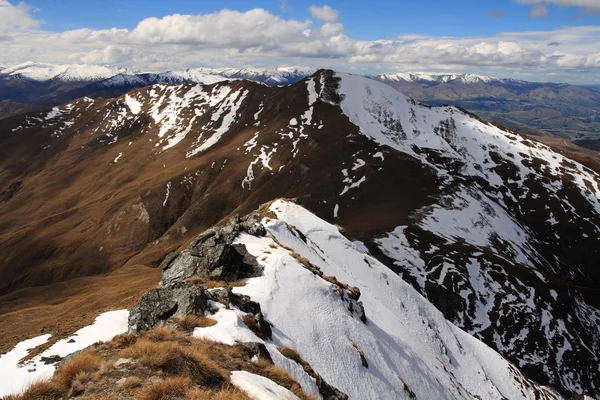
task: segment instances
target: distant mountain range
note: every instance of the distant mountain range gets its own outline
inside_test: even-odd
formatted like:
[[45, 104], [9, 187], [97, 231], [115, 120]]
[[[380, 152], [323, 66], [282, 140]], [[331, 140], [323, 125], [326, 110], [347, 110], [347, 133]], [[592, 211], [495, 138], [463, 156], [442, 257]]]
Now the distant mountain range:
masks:
[[460, 75], [402, 74], [384, 74], [373, 78], [386, 83], [414, 99], [433, 105], [451, 104], [462, 107], [484, 118], [524, 133], [538, 135], [553, 135], [571, 139], [600, 136], [600, 92], [589, 87], [585, 87], [562, 83], [540, 83], [511, 79], [500, 79], [470, 74]]
[[596, 91], [600, 91], [600, 85], [585, 85], [584, 87], [588, 88], [588, 89]]
[[[461, 107], [486, 119], [525, 133], [540, 136], [556, 136], [569, 139], [597, 139], [600, 135], [600, 85], [580, 86], [562, 83], [537, 83], [511, 79], [502, 79], [472, 74], [393, 73], [368, 76], [385, 83], [416, 100], [431, 105], [449, 104]], [[92, 98], [115, 98], [133, 89], [160, 83], [178, 84], [186, 82], [211, 84], [225, 80], [236, 80], [245, 79], [273, 86], [292, 84], [315, 72], [308, 68], [291, 67], [287, 68], [198, 68], [160, 73], [142, 73], [130, 69], [108, 66], [39, 64], [30, 62], [15, 67], [0, 69], [0, 118], [40, 109], [49, 108], [85, 96]]]
[[146, 73], [118, 67], [85, 65], [53, 65], [28, 62], [15, 67], [7, 68], [0, 67], [0, 119], [26, 112], [52, 107], [85, 96], [93, 98], [114, 98], [134, 89], [160, 83], [174, 84], [187, 82], [209, 84], [227, 80], [235, 80], [246, 79], [272, 86], [285, 85], [297, 82], [315, 71], [305, 68], [294, 67], [290, 68], [259, 69], [255, 68], [199, 68], [161, 73]]

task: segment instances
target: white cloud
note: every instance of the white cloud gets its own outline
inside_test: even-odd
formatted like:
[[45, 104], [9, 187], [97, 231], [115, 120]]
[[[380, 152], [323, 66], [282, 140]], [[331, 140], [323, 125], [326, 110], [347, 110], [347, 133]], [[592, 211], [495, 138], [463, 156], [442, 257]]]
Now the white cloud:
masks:
[[564, 7], [577, 7], [584, 8], [585, 11], [591, 13], [600, 13], [600, 0], [517, 0], [518, 3], [525, 4], [551, 4]]
[[532, 18], [538, 18], [547, 17], [548, 13], [548, 10], [546, 6], [542, 4], [534, 6], [530, 9], [529, 16]]
[[[527, 32], [507, 32], [491, 36], [471, 37], [449, 37], [402, 34], [393, 39], [368, 41], [355, 39], [344, 34], [344, 25], [338, 22], [328, 22], [315, 26], [311, 20], [301, 21], [276, 16], [263, 9], [255, 9], [245, 12], [224, 10], [210, 14], [192, 15], [174, 15], [143, 20], [133, 29], [107, 29], [103, 30], [81, 29], [58, 33], [33, 30], [13, 30], [0, 35], [0, 64], [13, 64], [30, 60], [55, 63], [115, 64], [141, 70], [154, 71], [200, 66], [223, 66], [293, 64], [342, 69], [401, 71], [430, 70], [466, 70], [483, 74], [487, 71], [501, 71], [500, 75], [533, 73], [537, 76], [555, 74], [577, 74], [600, 78], [600, 26], [571, 27], [549, 31]], [[548, 43], [561, 43], [559, 48]]]
[[313, 5], [309, 6], [309, 11], [312, 16], [320, 21], [327, 23], [334, 23], [338, 21], [339, 17], [339, 12], [327, 5], [320, 7]]
[[15, 5], [11, 4], [8, 0], [0, 0], [0, 33], [11, 32], [36, 28], [40, 25], [41, 21], [34, 19], [32, 14], [37, 10], [29, 4], [21, 2]]

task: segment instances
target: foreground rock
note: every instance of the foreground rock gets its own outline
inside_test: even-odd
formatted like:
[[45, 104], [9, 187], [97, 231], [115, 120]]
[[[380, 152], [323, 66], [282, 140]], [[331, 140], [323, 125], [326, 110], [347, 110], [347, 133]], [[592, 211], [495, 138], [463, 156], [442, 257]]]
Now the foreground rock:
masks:
[[[218, 303], [247, 313], [244, 322], [262, 340], [272, 340], [272, 325], [266, 320], [259, 303], [253, 301], [247, 296], [234, 293], [228, 283], [262, 275], [263, 271], [254, 255], [249, 253], [244, 244], [233, 244], [239, 235], [244, 232], [257, 237], [265, 236], [267, 232], [262, 224], [258, 212], [244, 217], [235, 216], [224, 225], [211, 228], [200, 235], [181, 253], [170, 253], [161, 264], [162, 280], [158, 287], [145, 294], [131, 311], [129, 319], [129, 333], [138, 334], [149, 331], [162, 324], [175, 323], [188, 315], [203, 316], [212, 311], [212, 304]], [[306, 363], [302, 367], [315, 381], [318, 390], [324, 399], [333, 400], [347, 400], [348, 396], [327, 382]], [[259, 358], [273, 363], [271, 356], [262, 342], [238, 343]], [[200, 282], [222, 282], [225, 287], [209, 289]], [[335, 286], [343, 298], [348, 296], [344, 288]], [[361, 306], [362, 314], [364, 319], [364, 311]]]

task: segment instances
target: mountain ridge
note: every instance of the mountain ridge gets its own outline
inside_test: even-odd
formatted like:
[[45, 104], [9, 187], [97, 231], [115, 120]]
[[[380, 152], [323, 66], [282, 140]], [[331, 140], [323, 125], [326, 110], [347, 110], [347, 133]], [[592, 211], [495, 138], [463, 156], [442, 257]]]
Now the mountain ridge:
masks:
[[164, 255], [208, 227], [236, 213], [245, 213], [276, 197], [292, 197], [320, 217], [336, 223], [442, 311], [446, 318], [498, 351], [541, 384], [550, 384], [569, 394], [598, 391], [598, 372], [593, 370], [598, 339], [597, 254], [593, 244], [600, 225], [598, 206], [599, 176], [595, 172], [541, 144], [477, 119], [453, 107], [425, 107], [382, 83], [360, 77], [323, 70], [291, 86], [273, 88], [247, 81], [222, 82], [211, 85], [154, 85], [108, 100], [82, 99], [46, 112], [14, 117], [0, 122], [0, 181], [6, 197], [0, 228], [10, 234], [0, 235], [0, 244], [9, 258], [2, 261], [3, 290], [46, 284], [107, 272], [121, 265], [156, 265]]

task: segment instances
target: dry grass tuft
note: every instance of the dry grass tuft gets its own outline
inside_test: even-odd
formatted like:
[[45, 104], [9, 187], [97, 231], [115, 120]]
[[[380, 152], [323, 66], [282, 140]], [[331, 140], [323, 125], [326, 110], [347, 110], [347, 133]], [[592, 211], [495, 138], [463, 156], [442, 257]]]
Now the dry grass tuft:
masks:
[[213, 391], [198, 389], [193, 389], [186, 394], [185, 400], [208, 400], [206, 399], [215, 400], [252, 400], [246, 393], [234, 387], [226, 387], [218, 391]]
[[267, 218], [270, 219], [277, 219], [277, 215], [272, 211], [270, 209], [271, 206], [276, 199], [269, 202], [263, 204], [257, 209], [257, 213], [260, 218], [263, 219]]
[[199, 326], [200, 327], [205, 328], [203, 327], [208, 327], [213, 326], [217, 324], [217, 321], [212, 318], [208, 317], [200, 317]]
[[228, 282], [220, 280], [216, 278], [208, 276], [204, 277], [196, 276], [188, 278], [186, 282], [195, 285], [200, 285], [204, 286], [209, 289], [225, 287], [229, 286], [230, 287], [238, 287], [245, 286], [247, 283], [243, 280], [237, 280], [232, 282]]
[[362, 365], [366, 368], [368, 368], [368, 363], [365, 356], [364, 351], [353, 341], [351, 342], [353, 346], [357, 351], [361, 360]]
[[74, 382], [82, 383], [91, 380], [95, 373], [99, 371], [103, 363], [101, 358], [98, 355], [91, 351], [87, 351], [74, 356], [74, 357], [69, 360], [56, 372], [53, 380], [59, 384], [66, 388], [71, 388]]
[[265, 339], [257, 321], [256, 320], [254, 315], [250, 314], [247, 314], [243, 316], [243, 321], [248, 328], [258, 337], [264, 340]]
[[270, 379], [289, 390], [298, 397], [303, 400], [307, 400], [310, 399], [303, 391], [300, 384], [291, 377], [287, 371], [276, 365], [271, 363], [268, 361], [263, 359], [259, 359], [255, 364], [260, 368], [262, 375]]
[[313, 272], [313, 274], [316, 269], [318, 272], [318, 268], [313, 265], [305, 258], [300, 255], [295, 251], [293, 250], [289, 250], [291, 256], [301, 263], [303, 266]]
[[189, 390], [191, 383], [191, 379], [184, 377], [174, 377], [154, 382], [142, 388], [135, 393], [135, 398], [141, 400], [159, 400], [180, 399], [184, 399]]
[[128, 334], [122, 334], [113, 338], [109, 343], [111, 345], [118, 348], [123, 348], [128, 347], [134, 343], [137, 339], [138, 338], [134, 335]]
[[279, 352], [284, 356], [287, 358], [292, 360], [300, 364], [302, 364], [306, 363], [296, 351], [288, 347], [278, 347]]
[[217, 321], [211, 318], [202, 316], [200, 317], [193, 315], [187, 315], [184, 317], [179, 319], [177, 322], [179, 329], [189, 333], [193, 332], [194, 329], [198, 327], [208, 327], [216, 325]]
[[58, 384], [52, 381], [39, 381], [30, 385], [22, 394], [18, 395], [7, 396], [2, 399], [6, 400], [56, 400], [62, 397], [65, 393], [64, 388]]
[[172, 342], [154, 342], [144, 339], [140, 339], [135, 344], [121, 352], [121, 356], [125, 358], [132, 358], [137, 360], [144, 366], [155, 369], [159, 369], [163, 372], [171, 376], [180, 375], [187, 376], [196, 384], [208, 387], [217, 387], [227, 381], [228, 373], [216, 363], [206, 354], [201, 351], [196, 347]]
[[159, 342], [170, 341], [176, 338], [180, 334], [171, 328], [166, 326], [160, 326], [148, 331], [144, 332], [141, 336], [145, 339], [155, 342]]
[[129, 390], [132, 389], [142, 386], [143, 380], [140, 378], [135, 376], [131, 376], [126, 378], [122, 385], [124, 388]]

